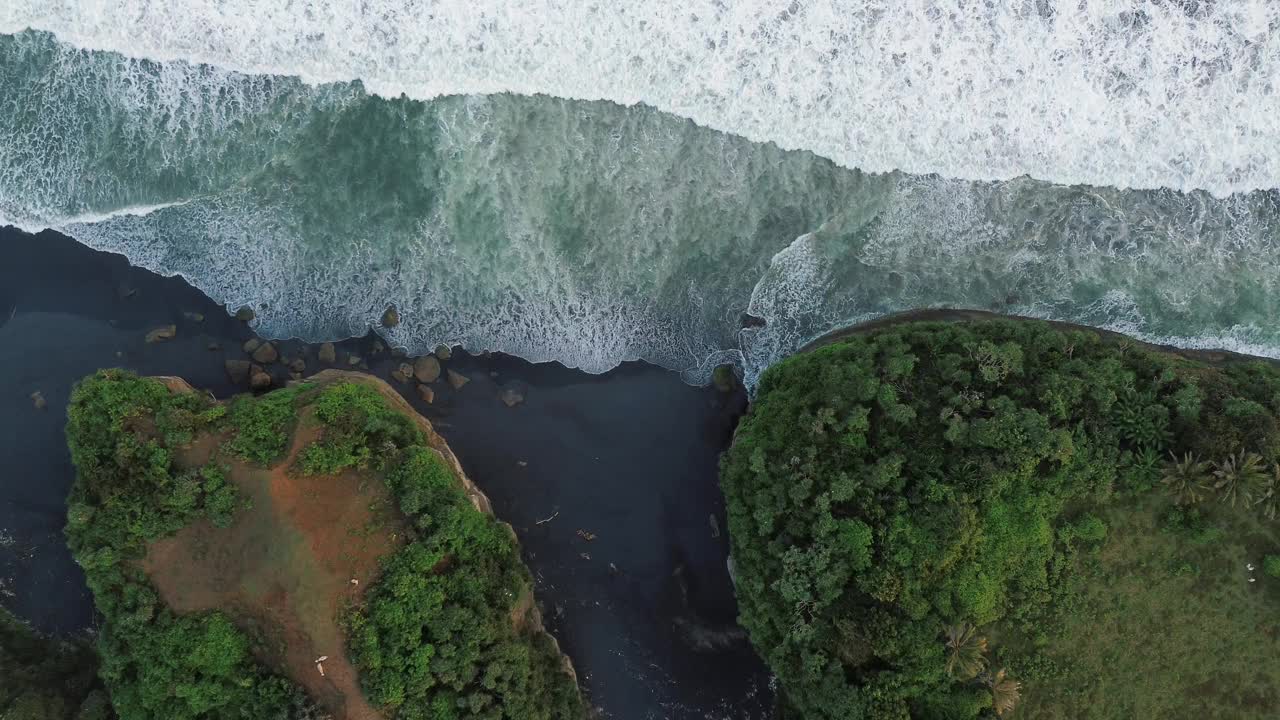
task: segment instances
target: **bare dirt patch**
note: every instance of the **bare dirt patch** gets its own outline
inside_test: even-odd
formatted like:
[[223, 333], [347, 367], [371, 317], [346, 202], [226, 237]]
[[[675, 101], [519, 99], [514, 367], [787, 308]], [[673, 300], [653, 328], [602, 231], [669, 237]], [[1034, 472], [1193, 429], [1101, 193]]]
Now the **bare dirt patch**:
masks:
[[[348, 660], [340, 617], [347, 604], [356, 602], [378, 576], [378, 561], [404, 544], [403, 520], [382, 480], [371, 473], [345, 472], [336, 476], [308, 477], [288, 472], [296, 455], [319, 436], [319, 428], [304, 410], [285, 460], [270, 469], [258, 468], [217, 453], [218, 438], [200, 438], [179, 460], [193, 466], [211, 460], [229, 468], [228, 477], [251, 507], [238, 511], [232, 526], [220, 529], [204, 519], [150, 546], [143, 565], [167, 605], [179, 613], [223, 610], [242, 626], [259, 634], [267, 640], [259, 658], [301, 685], [311, 697], [338, 720], [382, 720], [380, 713], [363, 698], [355, 669]], [[322, 674], [315, 661], [325, 655]]]

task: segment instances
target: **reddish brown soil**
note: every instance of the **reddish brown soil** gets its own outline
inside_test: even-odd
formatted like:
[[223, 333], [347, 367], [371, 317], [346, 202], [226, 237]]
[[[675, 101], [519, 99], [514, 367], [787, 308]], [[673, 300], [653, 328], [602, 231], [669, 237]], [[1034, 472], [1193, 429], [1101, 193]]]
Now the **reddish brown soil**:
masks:
[[[152, 544], [143, 564], [166, 603], [177, 612], [224, 610], [241, 626], [259, 633], [268, 641], [260, 658], [299, 684], [337, 720], [381, 720], [381, 714], [363, 698], [355, 669], [348, 659], [340, 619], [346, 605], [357, 601], [378, 575], [378, 560], [403, 544], [402, 520], [380, 478], [351, 472], [329, 477], [304, 477], [287, 472], [298, 452], [318, 436], [319, 430], [304, 411], [286, 460], [267, 471], [220, 455], [213, 460], [231, 467], [229, 478], [253, 507], [238, 512], [232, 526], [221, 530], [205, 520], [192, 524], [175, 535]], [[203, 438], [179, 458], [187, 465], [205, 464], [214, 453], [221, 438]], [[326, 655], [322, 676], [315, 660]]]

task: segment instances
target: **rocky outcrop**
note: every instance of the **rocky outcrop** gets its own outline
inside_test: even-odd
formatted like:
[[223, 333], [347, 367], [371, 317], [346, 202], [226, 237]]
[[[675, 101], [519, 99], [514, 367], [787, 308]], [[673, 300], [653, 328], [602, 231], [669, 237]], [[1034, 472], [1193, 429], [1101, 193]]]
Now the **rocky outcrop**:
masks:
[[[456, 457], [443, 437], [438, 434], [429, 420], [420, 414], [391, 386], [381, 379], [364, 373], [329, 369], [307, 378], [306, 382], [322, 384], [344, 381], [362, 384], [375, 390], [383, 397], [390, 407], [412, 419], [421, 431], [429, 446], [438, 453], [457, 477], [468, 498], [476, 509], [493, 517], [506, 529], [513, 541], [518, 545], [518, 537], [512, 527], [494, 514], [490, 500], [467, 475]], [[540, 613], [533, 602], [531, 586], [528, 598], [521, 598], [517, 603], [518, 608], [526, 609], [523, 625], [539, 632], [545, 632]], [[565, 670], [577, 681], [577, 677], [571, 661], [559, 648], [557, 640], [548, 634], [549, 638], [563, 659]]]

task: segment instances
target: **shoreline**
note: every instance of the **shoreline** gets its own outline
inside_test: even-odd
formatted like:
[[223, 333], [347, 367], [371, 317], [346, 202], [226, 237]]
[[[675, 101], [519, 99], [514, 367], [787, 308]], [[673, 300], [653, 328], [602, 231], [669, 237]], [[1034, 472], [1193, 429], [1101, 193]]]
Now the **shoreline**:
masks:
[[1280, 366], [1280, 359], [1256, 355], [1220, 348], [1208, 349], [1179, 347], [1174, 345], [1148, 342], [1116, 331], [1076, 323], [982, 310], [961, 308], [925, 308], [896, 312], [868, 321], [833, 330], [803, 345], [795, 354], [809, 352], [849, 337], [905, 323], [916, 322], [960, 322], [1004, 319], [1019, 322], [1041, 322], [1060, 330], [1090, 332], [1108, 341], [1129, 343], [1153, 351], [1214, 364], [1260, 361]]
[[[713, 534], [710, 516], [726, 527], [717, 462], [746, 403], [745, 395], [687, 386], [676, 373], [633, 361], [600, 376], [502, 355], [476, 356], [456, 351], [444, 365], [471, 380], [458, 391], [440, 378], [431, 405], [390, 375], [402, 362], [375, 333], [337, 342], [335, 364], [319, 363], [317, 346], [293, 340], [274, 341], [282, 360], [303, 358], [308, 376], [324, 369], [352, 369], [347, 358], [354, 355], [436, 428], [501, 519], [515, 528], [545, 624], [576, 668], [584, 694], [606, 719], [639, 720], [656, 715], [678, 720], [709, 717], [759, 720], [772, 716], [769, 674], [744, 637], [714, 648], [697, 645], [706, 630], [736, 629], [737, 609], [726, 565], [727, 536]], [[54, 232], [31, 235], [5, 228], [0, 233], [8, 261], [0, 266], [0, 461], [12, 470], [0, 482], [0, 530], [13, 536], [14, 543], [0, 546], [0, 578], [12, 579], [0, 601], [38, 630], [72, 636], [94, 627], [93, 612], [82, 574], [69, 556], [62, 533], [66, 493], [74, 476], [62, 431], [71, 384], [101, 367], [123, 367], [142, 375], [176, 375], [221, 399], [248, 389], [229, 380], [224, 361], [249, 359], [241, 346], [255, 332], [180, 278], [166, 278], [129, 265], [122, 256], [92, 250]], [[504, 387], [521, 387], [524, 401], [510, 408], [500, 399]], [[289, 368], [280, 362], [267, 365], [278, 387], [289, 380]], [[172, 339], [147, 344], [147, 333], [175, 325]], [[40, 392], [46, 407], [34, 407], [33, 392]]]

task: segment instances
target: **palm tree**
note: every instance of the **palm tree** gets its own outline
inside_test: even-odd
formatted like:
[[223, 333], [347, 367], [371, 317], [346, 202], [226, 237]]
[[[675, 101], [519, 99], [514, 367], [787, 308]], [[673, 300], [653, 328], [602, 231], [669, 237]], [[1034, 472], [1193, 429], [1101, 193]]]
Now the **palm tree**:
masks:
[[1260, 512], [1269, 520], [1274, 521], [1280, 512], [1280, 462], [1272, 465], [1272, 473], [1268, 475], [1259, 492], [1254, 504], [1260, 507]]
[[945, 665], [947, 673], [960, 680], [969, 680], [978, 675], [986, 666], [987, 661], [985, 655], [988, 646], [986, 637], [976, 635], [976, 628], [968, 622], [963, 622], [956, 625], [949, 626], [946, 630], [948, 655]]
[[1013, 710], [1020, 699], [1020, 682], [1006, 676], [1006, 669], [1002, 668], [993, 675], [984, 678], [993, 698], [993, 707], [997, 715], [1001, 716]]
[[1246, 506], [1251, 503], [1255, 490], [1265, 476], [1262, 466], [1262, 457], [1253, 453], [1246, 453], [1242, 450], [1236, 455], [1230, 456], [1218, 463], [1213, 474], [1216, 479], [1214, 487], [1218, 492], [1222, 501], [1235, 507], [1237, 500], [1242, 500]]
[[1208, 464], [1199, 460], [1194, 454], [1186, 453], [1181, 460], [1170, 452], [1170, 459], [1165, 465], [1161, 481], [1168, 489], [1178, 504], [1187, 505], [1197, 503], [1209, 489], [1208, 480]]

